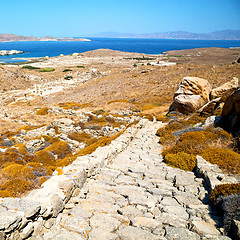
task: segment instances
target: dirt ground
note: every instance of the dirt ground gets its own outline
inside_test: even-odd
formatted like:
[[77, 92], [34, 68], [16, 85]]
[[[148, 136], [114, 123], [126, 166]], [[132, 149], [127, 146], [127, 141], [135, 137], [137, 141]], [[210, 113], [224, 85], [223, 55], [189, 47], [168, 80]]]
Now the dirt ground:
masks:
[[[240, 56], [240, 49], [206, 48], [196, 49], [174, 51], [170, 51], [161, 55], [151, 55], [114, 51], [105, 49], [101, 49], [71, 56], [62, 56], [45, 59], [32, 59], [32, 63], [26, 63], [22, 65], [0, 65], [0, 112], [1, 116], [0, 123], [0, 131], [4, 131], [8, 129], [14, 130], [26, 122], [30, 122], [36, 124], [40, 124], [53, 121], [56, 117], [54, 115], [40, 116], [35, 115], [36, 110], [44, 106], [53, 108], [64, 102], [74, 102], [83, 104], [87, 103], [88, 107], [82, 111], [89, 110], [102, 109], [106, 111], [115, 112], [119, 110], [139, 110], [145, 113], [163, 114], [167, 112], [175, 91], [183, 77], [190, 76], [200, 77], [208, 80], [214, 88], [230, 80], [234, 77], [240, 78], [240, 64], [237, 63], [233, 64]], [[25, 65], [29, 65], [43, 69], [52, 67], [55, 71], [47, 72], [40, 72], [40, 69], [31, 69], [21, 68]], [[33, 90], [29, 93], [29, 89], [45, 89], [47, 85], [50, 90], [48, 92], [36, 94]], [[175, 65], [167, 65], [166, 62], [175, 63]]]

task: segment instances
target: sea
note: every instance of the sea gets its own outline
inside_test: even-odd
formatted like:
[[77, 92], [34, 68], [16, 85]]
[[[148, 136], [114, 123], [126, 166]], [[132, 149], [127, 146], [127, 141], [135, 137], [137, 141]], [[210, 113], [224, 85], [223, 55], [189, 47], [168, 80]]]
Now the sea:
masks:
[[174, 50], [179, 50], [196, 48], [215, 47], [227, 48], [232, 47], [240, 47], [240, 40], [187, 40], [165, 39], [151, 39], [117, 38], [88, 38], [92, 41], [78, 42], [80, 41], [38, 41], [16, 42], [0, 42], [0, 50], [18, 50], [26, 52], [22, 54], [4, 56], [0, 56], [0, 63], [14, 63], [26, 61], [28, 60], [18, 59], [21, 58], [26, 58], [43, 57], [47, 56], [51, 57], [55, 56], [59, 56], [60, 54], [69, 55], [73, 53], [80, 53], [93, 50], [100, 49], [108, 49], [131, 52], [135, 52], [149, 54], [160, 54], [167, 51]]

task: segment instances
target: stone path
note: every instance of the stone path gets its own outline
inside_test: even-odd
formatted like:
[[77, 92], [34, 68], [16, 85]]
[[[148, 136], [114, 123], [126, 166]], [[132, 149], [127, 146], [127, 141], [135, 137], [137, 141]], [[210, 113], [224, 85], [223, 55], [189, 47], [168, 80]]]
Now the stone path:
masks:
[[51, 219], [45, 223], [45, 228], [49, 228], [42, 237], [35, 237], [31, 239], [42, 239], [46, 240], [50, 239], [65, 240], [73, 239], [110, 240], [115, 240], [119, 239], [123, 240], [178, 239], [202, 239], [207, 240], [230, 239], [222, 235], [215, 226], [216, 222], [212, 219], [217, 217], [213, 215], [205, 201], [205, 196], [207, 193], [200, 178], [195, 178], [194, 174], [170, 167], [163, 163], [160, 153], [160, 147], [155, 133], [160, 125], [159, 123], [150, 123], [139, 130], [135, 137], [126, 150], [122, 152], [106, 166], [102, 168], [99, 174], [87, 180], [85, 184], [77, 196], [71, 198], [67, 204], [65, 210], [58, 216], [56, 220]]

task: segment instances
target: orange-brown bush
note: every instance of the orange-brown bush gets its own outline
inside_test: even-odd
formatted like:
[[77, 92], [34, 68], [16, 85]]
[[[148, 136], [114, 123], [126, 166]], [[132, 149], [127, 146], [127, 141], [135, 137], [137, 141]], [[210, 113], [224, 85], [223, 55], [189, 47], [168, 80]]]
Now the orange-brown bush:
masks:
[[193, 114], [190, 118], [189, 116], [188, 120], [184, 121], [184, 124], [187, 125], [195, 125], [195, 124], [204, 122], [207, 117], [202, 116], [198, 113], [195, 114]]
[[211, 203], [214, 204], [218, 197], [223, 196], [227, 196], [232, 194], [236, 194], [240, 193], [240, 183], [236, 183], [238, 184], [227, 184], [217, 185], [212, 191], [209, 197]]
[[237, 153], [229, 149], [213, 148], [206, 148], [201, 152], [201, 156], [209, 162], [213, 164], [217, 164], [219, 167], [225, 171], [235, 174], [239, 174], [240, 172], [240, 154]]
[[18, 143], [13, 146], [12, 147], [12, 148], [16, 148], [21, 155], [25, 155], [27, 152], [25, 145], [21, 143]]
[[188, 154], [184, 152], [179, 152], [175, 154], [169, 154], [165, 155], [164, 162], [165, 162], [169, 165], [173, 167], [179, 168], [184, 170], [187, 171], [193, 171], [196, 165], [196, 159], [195, 155], [191, 154]]
[[62, 103], [59, 103], [58, 106], [64, 109], [74, 109], [72, 108], [77, 109], [84, 108], [92, 106], [92, 104], [90, 103], [84, 103], [82, 104], [74, 102], [66, 102]]
[[162, 115], [157, 115], [156, 118], [157, 121], [163, 121], [161, 122], [165, 123], [169, 122], [169, 120], [166, 116]]
[[86, 142], [84, 141], [88, 140], [92, 138], [92, 136], [84, 132], [79, 133], [77, 132], [73, 132], [69, 134], [68, 137], [69, 138], [76, 141], [81, 142]]
[[17, 178], [16, 179], [10, 180], [6, 182], [1, 185], [0, 186], [0, 197], [17, 197], [21, 195], [23, 193], [31, 189], [31, 183], [28, 181]]
[[42, 107], [42, 108], [36, 111], [36, 115], [47, 115], [48, 114], [48, 110], [50, 110], [46, 107]]
[[41, 151], [37, 151], [35, 154], [36, 158], [35, 157], [35, 161], [41, 163], [45, 166], [55, 165], [55, 161], [52, 154], [45, 150], [39, 150]]
[[10, 179], [13, 179], [19, 177], [19, 178], [28, 179], [33, 179], [34, 177], [33, 171], [30, 167], [21, 165], [19, 164], [11, 164], [2, 169], [2, 174], [6, 177]]
[[66, 142], [60, 140], [60, 141], [55, 142], [51, 145], [49, 147], [45, 148], [45, 151], [48, 151], [55, 155], [57, 155], [60, 159], [64, 158], [68, 155], [72, 155], [71, 150], [69, 146]]
[[211, 132], [207, 131], [198, 131], [194, 132], [188, 132], [181, 135], [178, 141], [181, 142], [187, 141], [191, 141], [193, 140], [199, 144], [200, 144], [204, 145], [217, 139], [218, 137], [217, 135]]
[[163, 157], [164, 156], [168, 154], [175, 154], [180, 152], [184, 152], [189, 154], [193, 154], [196, 155], [201, 153], [201, 152], [204, 148], [204, 146], [193, 140], [192, 141], [188, 141], [180, 142], [174, 146], [170, 148], [165, 149], [162, 153]]
[[157, 131], [156, 135], [160, 137], [162, 137], [165, 135], [163, 134], [170, 133], [171, 133], [178, 130], [182, 129], [184, 127], [181, 123], [175, 122], [177, 123], [173, 123], [169, 124], [163, 128], [159, 128]]

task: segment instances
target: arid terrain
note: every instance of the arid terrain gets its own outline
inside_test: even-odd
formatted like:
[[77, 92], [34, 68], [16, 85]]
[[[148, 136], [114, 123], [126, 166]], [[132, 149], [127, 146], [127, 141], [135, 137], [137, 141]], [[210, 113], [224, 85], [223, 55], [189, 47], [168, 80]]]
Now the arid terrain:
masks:
[[[238, 61], [240, 54], [240, 49], [206, 48], [167, 52], [161, 55], [150, 55], [101, 49], [83, 53], [75, 53], [70, 56], [63, 56], [31, 59], [27, 62], [18, 64], [1, 64], [0, 72], [0, 239], [87, 239], [91, 240], [110, 239], [202, 239], [231, 240], [240, 235], [239, 219], [240, 164], [239, 144], [239, 93], [240, 65]], [[200, 102], [178, 105], [177, 99], [195, 98]], [[225, 127], [216, 123], [223, 120], [230, 126]]]
[[[52, 120], [52, 116], [36, 116], [35, 111], [43, 106], [52, 107], [64, 102], [74, 102], [83, 104], [87, 104], [89, 110], [102, 109], [108, 111], [123, 109], [124, 110], [142, 110], [146, 113], [166, 113], [172, 100], [173, 94], [176, 90], [179, 83], [184, 76], [191, 76], [200, 77], [206, 79], [215, 87], [230, 80], [234, 77], [240, 78], [240, 64], [232, 64], [233, 61], [237, 60], [240, 54], [240, 49], [231, 49], [207, 48], [205, 49], [198, 49], [175, 51], [171, 51], [162, 55], [150, 55], [122, 52], [102, 49], [81, 54], [76, 54], [72, 56], [62, 56], [44, 59], [33, 59], [32, 63], [28, 63], [21, 65], [1, 65], [0, 68], [1, 107], [0, 108], [2, 116], [1, 125], [2, 130], [9, 129], [9, 126], [18, 128], [23, 122], [30, 122], [40, 124]], [[22, 68], [27, 65], [40, 68], [53, 68], [54, 71], [48, 72], [41, 72], [40, 69], [32, 69]], [[165, 65], [166, 62], [175, 63], [175, 65]], [[109, 103], [114, 100], [115, 102]]]

